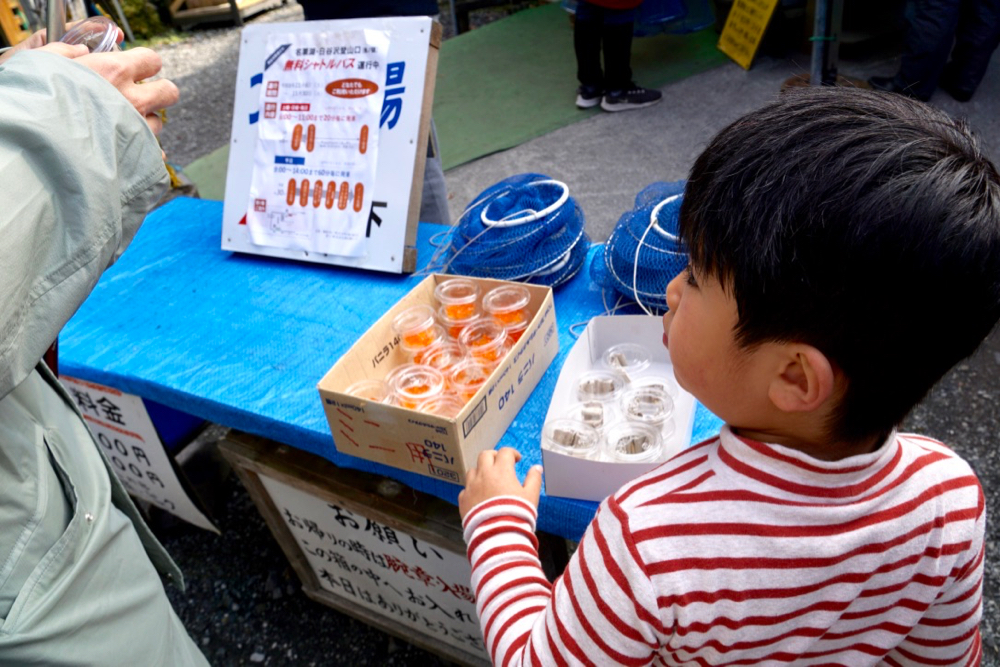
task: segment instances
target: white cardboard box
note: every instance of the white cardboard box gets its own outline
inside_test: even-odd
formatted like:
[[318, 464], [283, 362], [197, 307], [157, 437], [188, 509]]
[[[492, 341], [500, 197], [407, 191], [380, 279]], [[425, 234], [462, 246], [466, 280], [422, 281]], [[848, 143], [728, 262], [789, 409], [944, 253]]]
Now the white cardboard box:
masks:
[[[528, 308], [531, 319], [524, 333], [491, 376], [455, 419], [447, 419], [396, 406], [372, 402], [343, 392], [354, 383], [366, 379], [383, 379], [394, 368], [409, 361], [391, 327], [392, 318], [404, 309], [420, 303], [434, 304], [434, 290], [437, 284], [454, 276], [436, 274], [427, 277], [383, 315], [336, 363], [317, 385], [338, 451], [408, 471], [464, 485], [466, 470], [474, 464], [479, 453], [497, 444], [558, 352], [558, 337], [551, 287], [524, 284], [532, 296]], [[471, 278], [480, 285], [481, 295], [500, 285], [509, 284], [505, 281]]]
[[[589, 322], [585, 330], [567, 356], [558, 379], [546, 418], [546, 422], [566, 415], [572, 405], [578, 402], [575, 393], [577, 379], [585, 372], [604, 368], [601, 357], [610, 346], [626, 343], [638, 343], [649, 351], [651, 364], [645, 369], [633, 374], [634, 378], [649, 376], [663, 376], [673, 380], [673, 371], [668, 352], [662, 343], [662, 320], [657, 316], [630, 315], [595, 317]], [[658, 466], [665, 460], [690, 445], [694, 418], [695, 398], [674, 384], [671, 396], [674, 403], [674, 432], [664, 443], [665, 456], [656, 461], [643, 463], [628, 463], [588, 460], [542, 448], [546, 495], [601, 501], [631, 480]]]

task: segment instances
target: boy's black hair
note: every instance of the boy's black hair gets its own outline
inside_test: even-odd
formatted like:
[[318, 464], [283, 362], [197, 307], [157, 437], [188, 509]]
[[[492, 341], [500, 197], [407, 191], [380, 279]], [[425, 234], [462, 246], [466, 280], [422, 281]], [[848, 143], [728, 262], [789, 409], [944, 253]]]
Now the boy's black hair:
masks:
[[716, 277], [734, 296], [740, 314], [735, 334], [740, 347], [749, 348], [766, 341], [803, 342], [821, 350], [847, 377], [847, 390], [827, 427], [831, 437], [852, 442], [889, 433], [951, 367], [974, 351], [1000, 318], [1000, 176], [964, 123], [928, 106], [901, 96], [847, 88], [791, 89], [773, 103], [734, 122], [715, 137], [691, 170], [680, 214], [680, 232], [696, 268]]

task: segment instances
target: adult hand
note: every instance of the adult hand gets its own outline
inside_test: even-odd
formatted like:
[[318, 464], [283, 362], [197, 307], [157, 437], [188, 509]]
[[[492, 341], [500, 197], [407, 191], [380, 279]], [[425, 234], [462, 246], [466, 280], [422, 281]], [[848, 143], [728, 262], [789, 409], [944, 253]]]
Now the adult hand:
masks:
[[[90, 53], [85, 45], [76, 45], [72, 46], [58, 41], [48, 44], [46, 28], [37, 31], [17, 45], [0, 55], [0, 64], [17, 53], [26, 50], [40, 48], [48, 45], [47, 51], [54, 52], [65, 57], [74, 58]], [[119, 27], [116, 42], [122, 42], [125, 36]], [[66, 25], [67, 31], [71, 29], [79, 22], [75, 22]]]
[[159, 79], [151, 81], [143, 81], [160, 73], [162, 62], [159, 55], [150, 49], [140, 47], [121, 52], [96, 53], [81, 56], [75, 59], [80, 64], [87, 66], [112, 84], [146, 120], [154, 134], [158, 134], [162, 128], [162, 121], [157, 112], [176, 103], [179, 97], [179, 90], [169, 79]]
[[514, 466], [522, 457], [514, 448], [504, 447], [498, 451], [490, 450], [482, 452], [478, 458], [478, 465], [468, 471], [466, 487], [459, 495], [459, 509], [463, 520], [469, 511], [481, 502], [500, 496], [514, 496], [522, 498], [537, 507], [539, 501], [542, 477], [542, 466], [533, 466], [529, 471], [523, 485], [518, 481]]

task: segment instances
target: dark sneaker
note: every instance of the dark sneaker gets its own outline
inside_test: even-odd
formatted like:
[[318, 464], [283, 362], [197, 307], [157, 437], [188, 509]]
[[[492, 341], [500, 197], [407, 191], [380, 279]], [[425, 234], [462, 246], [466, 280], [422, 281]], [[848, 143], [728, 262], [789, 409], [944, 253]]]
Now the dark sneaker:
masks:
[[959, 102], [968, 102], [972, 97], [974, 91], [970, 91], [966, 89], [961, 88], [952, 82], [950, 79], [942, 78], [939, 82], [939, 87], [947, 93], [954, 99]]
[[901, 86], [894, 77], [873, 76], [868, 79], [868, 83], [871, 87], [874, 90], [899, 94], [922, 101], [927, 102], [929, 98], [925, 98], [915, 94], [909, 86]]
[[662, 98], [662, 92], [633, 85], [634, 86], [626, 90], [608, 91], [601, 102], [602, 109], [611, 112], [622, 111], [647, 107], [659, 102]]
[[580, 86], [577, 91], [576, 106], [581, 109], [591, 108], [600, 104], [604, 93], [602, 89], [591, 86]]

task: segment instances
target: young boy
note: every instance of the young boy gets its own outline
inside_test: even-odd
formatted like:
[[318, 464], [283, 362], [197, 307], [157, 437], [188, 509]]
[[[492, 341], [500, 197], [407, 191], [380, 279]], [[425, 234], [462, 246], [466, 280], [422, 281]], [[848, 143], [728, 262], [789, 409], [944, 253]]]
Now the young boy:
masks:
[[459, 500], [485, 641], [496, 664], [841, 664], [979, 664], [985, 516], [983, 492], [971, 468], [940, 442], [895, 431], [907, 413], [951, 366], [974, 351], [1000, 318], [1000, 177], [964, 125], [914, 100], [861, 89], [798, 89], [725, 128], [698, 159], [690, 175], [680, 216], [680, 232], [690, 252], [690, 268], [668, 284], [664, 334], [678, 382], [727, 423], [717, 438], [694, 446], [605, 499], [563, 576], [550, 587], [539, 566], [533, 532], [542, 471], [533, 468], [522, 486], [514, 475], [515, 450], [483, 453]]

